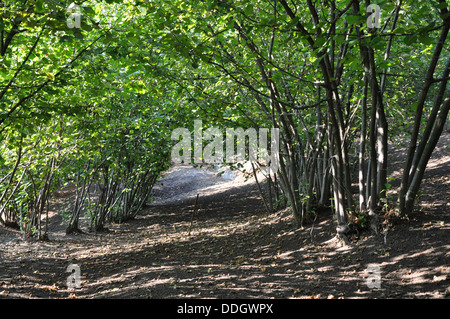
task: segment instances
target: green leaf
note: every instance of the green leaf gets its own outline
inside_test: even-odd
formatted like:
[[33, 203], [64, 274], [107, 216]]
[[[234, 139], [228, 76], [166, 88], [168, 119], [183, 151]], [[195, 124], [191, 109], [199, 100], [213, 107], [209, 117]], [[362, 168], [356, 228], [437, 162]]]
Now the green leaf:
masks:
[[48, 72], [44, 72], [47, 77], [52, 81], [56, 80], [55, 79], [55, 76], [52, 74]]
[[82, 23], [81, 26], [82, 29], [86, 31], [91, 31], [93, 29], [91, 25], [84, 23]]
[[73, 37], [72, 37], [68, 35], [65, 35], [61, 37], [60, 40], [62, 42], [71, 42], [73, 41]]
[[350, 16], [346, 16], [346, 20], [349, 25], [361, 24], [362, 23], [365, 21], [365, 18], [361, 16], [349, 15]]
[[447, 6], [447, 5], [446, 1], [442, 1], [444, 2], [441, 2], [437, 4], [436, 5], [437, 8], [442, 9], [446, 8]]
[[83, 34], [79, 31], [76, 31], [72, 34], [74, 34], [75, 38], [82, 40], [84, 39], [84, 38]]
[[418, 38], [420, 43], [427, 45], [429, 45], [433, 43], [434, 43], [434, 39], [427, 34], [423, 34], [425, 35], [420, 35]]
[[249, 4], [244, 10], [244, 13], [248, 16], [254, 15], [253, 14], [254, 5], [253, 4]]
[[90, 15], [95, 15], [95, 12], [91, 7], [87, 6], [83, 6], [82, 9], [84, 12]]
[[409, 35], [404, 38], [404, 42], [406, 45], [410, 45], [417, 41], [417, 36], [415, 35]]
[[318, 37], [315, 41], [314, 45], [317, 47], [321, 47], [326, 43], [327, 39], [325, 37], [321, 36], [322, 37]]
[[374, 37], [370, 42], [370, 47], [374, 48], [375, 49], [379, 49], [379, 50], [384, 48], [384, 39], [383, 41], [382, 37]]

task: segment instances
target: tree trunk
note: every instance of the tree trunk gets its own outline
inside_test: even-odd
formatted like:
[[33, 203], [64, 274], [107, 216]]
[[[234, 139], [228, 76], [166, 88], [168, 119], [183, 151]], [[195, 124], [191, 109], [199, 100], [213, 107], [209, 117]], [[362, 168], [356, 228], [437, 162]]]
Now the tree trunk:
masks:
[[364, 211], [367, 209], [365, 191], [365, 173], [364, 175], [365, 167], [365, 158], [364, 160], [365, 154], [366, 143], [367, 127], [367, 104], [368, 82], [368, 78], [366, 74], [364, 77], [364, 91], [362, 100], [361, 119], [360, 146], [359, 144], [359, 171], [358, 176], [359, 198], [359, 210]]
[[433, 128], [431, 135], [420, 158], [417, 169], [414, 173], [410, 186], [406, 194], [405, 203], [405, 211], [410, 212], [413, 210], [414, 202], [421, 184], [427, 164], [438, 141], [442, 133], [450, 108], [450, 94], [448, 94], [444, 102], [443, 108], [441, 110]]
[[[450, 28], [450, 18], [448, 15], [445, 20], [442, 30], [427, 71], [424, 84], [418, 99], [414, 123], [405, 164], [402, 177], [399, 194], [399, 211], [400, 215], [404, 215], [411, 211], [411, 203], [406, 208], [406, 195], [412, 181], [411, 177], [413, 173], [411, 170], [412, 165], [417, 146], [418, 136], [425, 102], [429, 91], [434, 81], [433, 77], [436, 67]], [[449, 13], [446, 9], [444, 13]], [[410, 199], [412, 194], [411, 192]]]

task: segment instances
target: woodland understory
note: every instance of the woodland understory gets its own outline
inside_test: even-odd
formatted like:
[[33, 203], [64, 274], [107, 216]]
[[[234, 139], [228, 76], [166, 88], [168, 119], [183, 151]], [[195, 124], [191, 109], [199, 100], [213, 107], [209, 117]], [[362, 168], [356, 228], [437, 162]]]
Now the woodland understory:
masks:
[[[411, 280], [422, 289], [432, 273], [433, 292], [423, 292], [426, 297], [445, 297], [448, 268], [448, 236], [448, 145], [450, 57], [448, 41], [450, 14], [446, 0], [385, 0], [373, 1], [343, 0], [141, 1], [97, 0], [79, 1], [22, 0], [2, 3], [0, 10], [0, 220], [3, 295], [25, 297], [27, 288], [32, 296], [44, 288], [60, 297], [68, 292], [61, 287], [62, 274], [52, 265], [78, 260], [89, 281], [72, 296], [100, 297], [95, 291], [103, 286], [97, 264], [104, 266], [107, 285], [135, 276], [147, 280], [158, 273], [155, 285], [165, 287], [142, 295], [169, 297], [179, 295], [222, 296], [229, 289], [239, 296], [253, 296], [263, 283], [269, 297], [318, 294], [289, 282], [298, 275], [313, 284], [319, 272], [360, 281], [361, 268], [349, 265], [330, 271], [342, 258], [363, 259], [362, 267], [385, 253], [381, 269], [393, 272], [393, 290], [383, 289], [373, 295], [346, 286], [344, 296], [363, 297], [396, 296], [413, 297], [413, 292], [397, 282], [409, 281], [397, 260], [423, 255], [436, 256], [426, 267], [424, 278]], [[249, 178], [218, 194], [191, 198], [189, 204], [156, 205], [159, 181], [174, 168], [174, 158], [220, 168]], [[224, 287], [188, 276], [190, 270], [200, 277], [200, 270], [217, 277]], [[296, 262], [311, 252], [324, 266], [311, 265], [311, 271]], [[124, 283], [113, 287], [119, 295], [142, 296]], [[244, 260], [256, 252], [248, 270], [239, 262], [242, 241], [246, 241]], [[262, 132], [271, 133], [269, 153], [261, 151]], [[198, 185], [188, 178], [181, 184], [193, 191]], [[204, 210], [234, 196], [240, 200]], [[422, 197], [432, 198], [422, 217]], [[129, 247], [112, 251], [129, 236]], [[115, 266], [138, 266], [121, 274]], [[189, 237], [190, 227], [202, 220], [201, 226]], [[247, 270], [258, 280], [246, 281]], [[224, 149], [223, 140], [232, 140], [232, 146]], [[208, 255], [217, 257], [212, 264], [205, 262]], [[253, 131], [260, 133], [257, 143], [252, 138]], [[355, 248], [361, 239], [366, 250]], [[235, 160], [239, 150], [245, 150], [242, 158]], [[276, 273], [283, 273], [281, 282], [275, 280]], [[349, 250], [341, 255], [331, 248]]]

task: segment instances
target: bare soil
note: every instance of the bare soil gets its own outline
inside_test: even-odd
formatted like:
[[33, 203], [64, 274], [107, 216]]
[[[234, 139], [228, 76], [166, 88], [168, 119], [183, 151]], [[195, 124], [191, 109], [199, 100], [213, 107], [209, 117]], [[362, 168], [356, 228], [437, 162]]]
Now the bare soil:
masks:
[[[351, 238], [351, 245], [342, 247], [323, 244], [335, 235], [335, 225], [331, 211], [320, 211], [316, 220], [299, 230], [288, 209], [267, 216], [256, 185], [252, 179], [246, 180], [241, 173], [231, 174], [228, 179], [217, 176], [217, 169], [202, 170], [198, 168], [174, 167], [167, 173], [162, 185], [155, 186], [155, 201], [133, 220], [122, 224], [108, 225], [109, 233], [89, 233], [65, 235], [65, 225], [57, 211], [64, 209], [59, 203], [73, 195], [70, 189], [59, 191], [50, 212], [49, 241], [24, 240], [18, 231], [0, 227], [0, 298], [284, 298], [450, 298], [450, 149], [450, 133], [442, 136], [427, 170], [419, 203], [415, 212], [406, 220], [400, 220], [378, 234], [367, 232]], [[81, 287], [68, 289], [66, 281], [69, 275], [66, 271], [70, 264], [77, 264], [81, 271]], [[391, 153], [392, 176], [399, 177], [402, 172], [396, 168], [403, 162], [404, 149], [395, 147]], [[368, 266], [379, 265], [381, 282], [379, 288], [367, 284], [369, 277]], [[191, 219], [197, 192], [199, 199], [191, 230]]]

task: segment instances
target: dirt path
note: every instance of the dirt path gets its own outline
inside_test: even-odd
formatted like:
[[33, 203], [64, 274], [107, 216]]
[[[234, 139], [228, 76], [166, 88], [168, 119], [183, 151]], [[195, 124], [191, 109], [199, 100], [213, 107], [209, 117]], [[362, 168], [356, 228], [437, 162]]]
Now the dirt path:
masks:
[[[59, 214], [52, 214], [50, 240], [43, 242], [22, 240], [18, 232], [0, 228], [0, 298], [429, 298], [450, 298], [450, 257], [449, 138], [449, 134], [440, 141], [426, 177], [420, 212], [414, 215], [408, 223], [402, 222], [394, 226], [387, 234], [367, 235], [355, 240], [350, 247], [338, 248], [321, 244], [334, 235], [335, 224], [329, 212], [320, 213], [314, 224], [298, 230], [288, 210], [267, 216], [253, 180], [246, 180], [242, 175], [224, 174], [228, 178], [218, 177], [213, 170], [174, 168], [168, 172], [163, 184], [155, 187], [155, 202], [134, 220], [120, 225], [109, 225], [110, 232], [99, 234], [88, 233], [66, 236]], [[81, 272], [81, 287], [68, 289], [66, 268], [71, 264], [77, 264]], [[368, 287], [368, 265], [377, 265], [380, 270], [380, 288]], [[196, 193], [201, 194], [190, 237], [188, 234]], [[396, 153], [392, 153], [394, 163], [401, 160]]]

